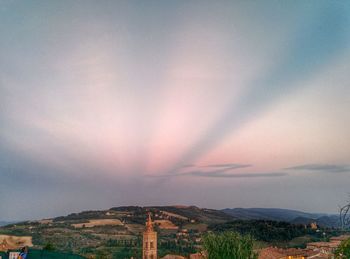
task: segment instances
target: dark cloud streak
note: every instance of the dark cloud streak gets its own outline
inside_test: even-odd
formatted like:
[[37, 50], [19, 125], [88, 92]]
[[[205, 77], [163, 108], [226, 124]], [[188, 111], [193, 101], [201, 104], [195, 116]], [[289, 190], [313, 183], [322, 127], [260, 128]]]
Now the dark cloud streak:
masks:
[[328, 164], [303, 164], [305, 165], [300, 165], [292, 167], [286, 168], [284, 169], [288, 170], [307, 171], [329, 172], [333, 173], [337, 173], [350, 172], [350, 165], [346, 165]]
[[225, 174], [218, 172], [207, 172], [199, 171], [195, 171], [193, 172], [189, 172], [188, 175], [201, 177], [218, 178], [248, 178], [267, 177], [278, 177], [285, 176], [288, 174], [286, 173], [277, 172], [267, 173], [247, 173], [229, 174]]
[[181, 173], [174, 174], [152, 175], [146, 175], [146, 177], [157, 178], [164, 178], [164, 179], [168, 178], [186, 176], [202, 177], [215, 178], [245, 178], [266, 177], [279, 177], [288, 175], [288, 174], [284, 172], [252, 173], [236, 173], [230, 172], [231, 170], [240, 169], [237, 167], [228, 167], [223, 169], [207, 171], [199, 170], [192, 171]]
[[202, 166], [200, 167], [216, 168], [220, 168], [222, 167], [227, 168], [234, 169], [250, 167], [253, 165], [247, 164], [240, 164], [232, 163], [228, 163], [226, 164], [214, 164]]

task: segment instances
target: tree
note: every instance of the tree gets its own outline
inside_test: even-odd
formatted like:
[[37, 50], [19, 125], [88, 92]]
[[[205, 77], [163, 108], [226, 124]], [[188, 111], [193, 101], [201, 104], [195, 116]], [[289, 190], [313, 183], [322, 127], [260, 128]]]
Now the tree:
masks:
[[341, 228], [344, 229], [349, 228], [350, 226], [350, 197], [349, 200], [347, 204], [340, 208], [340, 216]]
[[48, 242], [48, 244], [47, 242], [43, 248], [43, 250], [50, 251], [54, 251], [55, 250], [55, 246], [50, 242]]
[[339, 258], [345, 259], [350, 258], [350, 237], [349, 239], [342, 241], [339, 247], [336, 249], [335, 254], [336, 257], [334, 258], [341, 259]]
[[242, 236], [238, 233], [234, 232], [228, 232], [230, 231], [217, 234], [213, 233], [209, 233], [203, 236], [203, 247], [205, 251], [206, 255], [208, 259], [233, 259], [231, 258], [240, 259], [257, 259], [258, 255], [253, 250], [253, 241], [252, 237], [248, 236]]

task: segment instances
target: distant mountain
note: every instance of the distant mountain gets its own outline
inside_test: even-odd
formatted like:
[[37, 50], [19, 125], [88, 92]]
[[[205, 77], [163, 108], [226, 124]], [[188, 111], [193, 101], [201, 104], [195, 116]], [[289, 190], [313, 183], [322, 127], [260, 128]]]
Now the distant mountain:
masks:
[[339, 220], [337, 215], [331, 215], [319, 213], [308, 213], [300, 211], [294, 210], [275, 208], [237, 208], [231, 209], [227, 208], [222, 210], [224, 212], [229, 215], [239, 219], [248, 220], [265, 220], [282, 221], [289, 222], [295, 224], [304, 224], [306, 225], [312, 222], [316, 222], [319, 226], [326, 227], [339, 227]]
[[227, 208], [222, 211], [232, 216], [236, 217], [240, 219], [260, 219], [267, 220], [286, 221], [288, 222], [298, 217], [311, 218], [316, 218], [326, 215], [324, 214], [317, 214], [307, 213], [299, 211], [286, 209], [272, 208], [237, 208], [231, 209]]
[[323, 216], [317, 219], [316, 222], [318, 225], [322, 226], [335, 227], [339, 227], [341, 226], [340, 222], [339, 215], [329, 215], [327, 216]]
[[5, 226], [9, 224], [12, 224], [13, 222], [4, 221], [0, 221], [0, 226]]
[[314, 220], [316, 219], [304, 217], [298, 217], [290, 221], [290, 223], [295, 224], [301, 224], [308, 225], [316, 221]]
[[308, 225], [312, 223], [312, 222], [316, 222], [317, 225], [323, 227], [340, 227], [339, 215], [326, 215], [326, 216], [322, 216], [316, 219], [312, 218], [298, 217], [289, 222], [293, 224], [299, 224]]

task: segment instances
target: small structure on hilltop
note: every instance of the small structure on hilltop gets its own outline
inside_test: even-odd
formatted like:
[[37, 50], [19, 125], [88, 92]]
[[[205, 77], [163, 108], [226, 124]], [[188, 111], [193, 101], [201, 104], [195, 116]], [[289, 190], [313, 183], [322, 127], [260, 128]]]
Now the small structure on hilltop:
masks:
[[157, 259], [157, 232], [153, 230], [153, 225], [150, 213], [149, 212], [148, 217], [146, 224], [146, 228], [143, 234], [143, 259]]
[[318, 226], [316, 222], [312, 222], [311, 221], [310, 226], [312, 230], [317, 230], [318, 228]]

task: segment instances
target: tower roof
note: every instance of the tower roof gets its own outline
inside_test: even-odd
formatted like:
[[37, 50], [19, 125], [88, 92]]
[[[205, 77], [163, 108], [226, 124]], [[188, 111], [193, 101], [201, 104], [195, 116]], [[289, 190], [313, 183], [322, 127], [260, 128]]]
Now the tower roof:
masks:
[[148, 216], [148, 218], [146, 224], [146, 232], [150, 232], [153, 231], [153, 225], [151, 217], [151, 213], [149, 211]]

